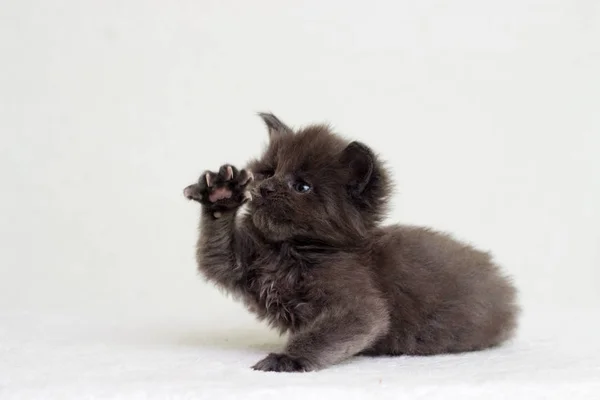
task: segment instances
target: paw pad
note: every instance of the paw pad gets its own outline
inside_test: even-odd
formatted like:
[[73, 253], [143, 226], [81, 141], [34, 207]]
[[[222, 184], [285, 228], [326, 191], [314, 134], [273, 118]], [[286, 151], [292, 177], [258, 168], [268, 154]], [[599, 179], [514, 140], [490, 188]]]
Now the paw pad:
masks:
[[184, 196], [189, 199], [211, 207], [213, 210], [217, 209], [222, 210], [235, 208], [247, 201], [249, 197], [245, 187], [253, 180], [253, 175], [250, 171], [244, 170], [238, 171], [234, 166], [226, 164], [220, 167], [218, 172], [205, 171], [201, 176], [197, 184], [190, 185], [184, 189]]

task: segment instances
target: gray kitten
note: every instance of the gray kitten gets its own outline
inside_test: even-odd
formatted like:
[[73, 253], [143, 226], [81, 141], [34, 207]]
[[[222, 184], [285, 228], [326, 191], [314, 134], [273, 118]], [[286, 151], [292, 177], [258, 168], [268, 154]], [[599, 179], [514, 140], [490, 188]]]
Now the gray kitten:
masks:
[[197, 245], [198, 268], [205, 277], [243, 301], [250, 310], [283, 333], [289, 333], [289, 340], [282, 353], [270, 354], [253, 366], [256, 370], [285, 372], [310, 371], [324, 368], [356, 355], [427, 355], [472, 351], [493, 347], [509, 339], [515, 331], [519, 308], [516, 303], [516, 290], [489, 255], [449, 236], [426, 228], [400, 225], [381, 226], [391, 188], [386, 170], [370, 148], [359, 142], [348, 142], [321, 125], [313, 125], [295, 132], [271, 114], [260, 114], [268, 127], [270, 142], [263, 155], [241, 170], [229, 165], [222, 166], [218, 173], [207, 171], [201, 175], [198, 182], [185, 188], [183, 195], [201, 204], [200, 234]]

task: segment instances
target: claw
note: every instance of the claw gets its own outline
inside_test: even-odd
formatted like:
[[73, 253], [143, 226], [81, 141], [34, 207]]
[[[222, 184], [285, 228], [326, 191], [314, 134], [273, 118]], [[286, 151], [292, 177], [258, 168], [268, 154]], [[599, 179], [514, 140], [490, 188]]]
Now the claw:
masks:
[[208, 187], [211, 187], [212, 185], [212, 179], [210, 173], [211, 172], [207, 172], [205, 176], [206, 182]]
[[183, 193], [186, 198], [190, 200], [193, 198], [195, 190], [197, 189], [196, 185], [189, 185], [184, 189]]
[[242, 178], [244, 179], [240, 181], [241, 186], [246, 184], [254, 179], [254, 177], [251, 171], [247, 170], [242, 171], [247, 175], [244, 178], [243, 174], [240, 174], [240, 178]]
[[225, 179], [230, 180], [233, 178], [233, 170], [231, 166], [227, 166], [226, 168], [227, 174], [227, 178]]
[[254, 180], [254, 176], [252, 172], [251, 171], [247, 171], [248, 177], [245, 183], [248, 182], [252, 181]]

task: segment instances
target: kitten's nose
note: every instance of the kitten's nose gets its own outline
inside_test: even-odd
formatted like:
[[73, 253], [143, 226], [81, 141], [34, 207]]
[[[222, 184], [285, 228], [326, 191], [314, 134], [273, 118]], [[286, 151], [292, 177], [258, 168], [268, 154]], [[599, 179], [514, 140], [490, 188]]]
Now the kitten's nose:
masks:
[[275, 188], [272, 182], [264, 182], [260, 187], [260, 193], [262, 197], [266, 197], [270, 195], [271, 193], [275, 192]]

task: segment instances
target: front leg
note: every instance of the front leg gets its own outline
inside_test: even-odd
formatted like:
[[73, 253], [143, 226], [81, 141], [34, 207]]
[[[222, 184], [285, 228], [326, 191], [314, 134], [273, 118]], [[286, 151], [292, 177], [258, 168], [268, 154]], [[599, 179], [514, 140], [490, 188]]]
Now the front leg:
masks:
[[305, 329], [293, 334], [289, 340], [284, 353], [280, 354], [272, 353], [252, 367], [255, 370], [281, 372], [303, 372], [317, 370], [340, 362], [357, 354], [370, 346], [380, 337], [388, 331], [389, 319], [380, 304], [375, 304], [371, 307], [365, 304], [361, 307], [355, 308], [342, 306], [325, 311], [311, 324]]
[[223, 165], [217, 173], [207, 171], [202, 174], [196, 184], [190, 185], [184, 189], [184, 197], [202, 204], [200, 227], [200, 234], [197, 245], [197, 256], [198, 268], [206, 278], [230, 290], [241, 282], [243, 273], [241, 262], [244, 258], [245, 253], [250, 252], [251, 245], [249, 236], [242, 227], [237, 226], [235, 222], [236, 212], [241, 205], [248, 200], [246, 193], [247, 186], [253, 179], [251, 172], [244, 170], [239, 171], [231, 165]]

